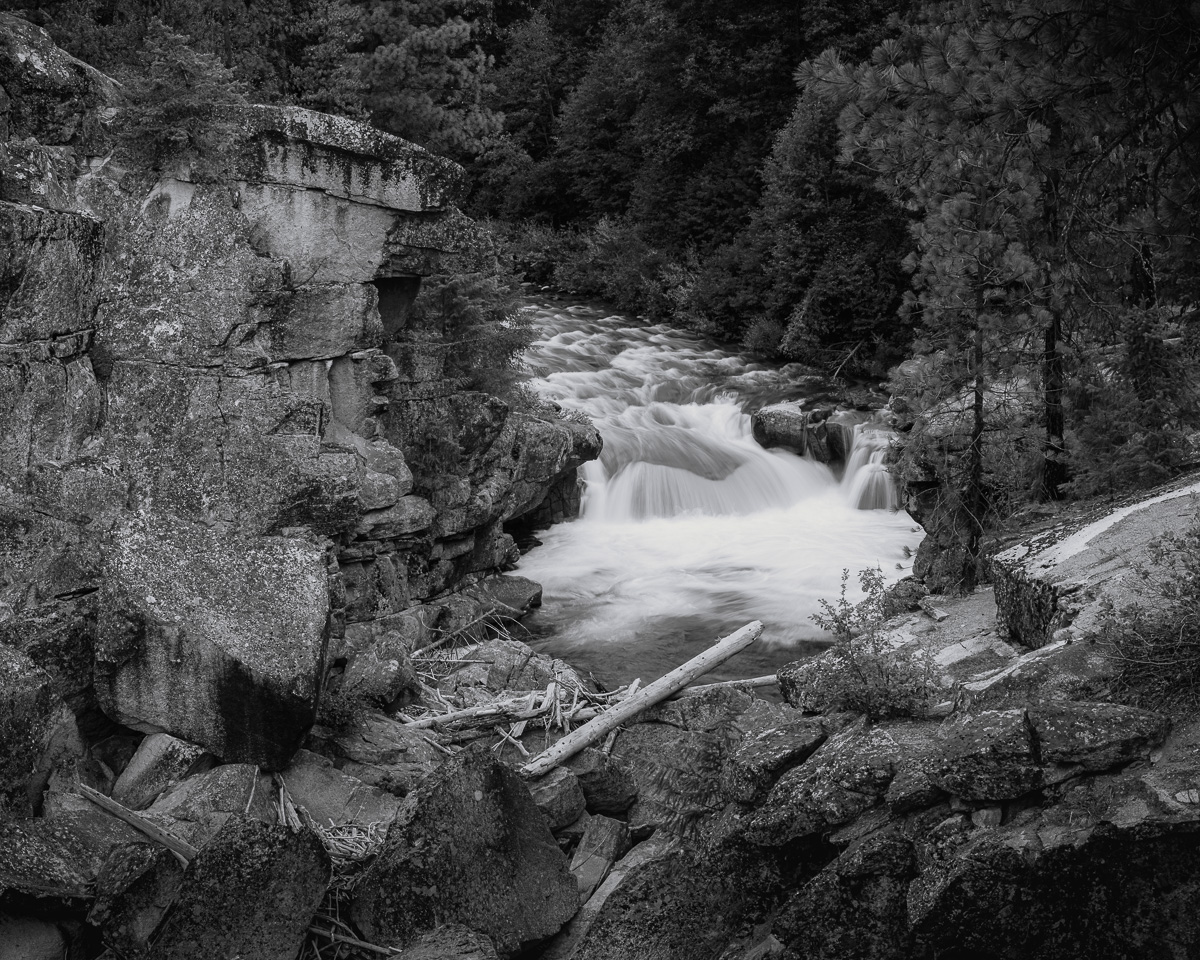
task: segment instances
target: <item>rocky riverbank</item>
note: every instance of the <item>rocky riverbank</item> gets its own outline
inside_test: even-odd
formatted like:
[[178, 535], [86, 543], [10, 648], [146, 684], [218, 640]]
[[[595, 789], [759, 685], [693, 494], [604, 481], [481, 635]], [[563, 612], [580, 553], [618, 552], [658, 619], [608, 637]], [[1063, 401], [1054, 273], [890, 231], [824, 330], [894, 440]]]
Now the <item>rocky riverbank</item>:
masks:
[[[574, 421], [524, 415], [485, 395], [458, 392], [407, 310], [423, 276], [460, 255], [471, 227], [454, 209], [462, 172], [419, 149], [361, 126], [292, 108], [249, 107], [238, 119], [235, 169], [222, 181], [118, 166], [108, 132], [120, 91], [21, 20], [0, 15], [1, 372], [0, 464], [0, 952], [28, 958], [280, 957], [543, 958], [1099, 958], [1200, 955], [1200, 721], [1113, 703], [1113, 663], [1095, 637], [1104, 604], [1136, 595], [1132, 571], [1157, 533], [1186, 525], [1196, 513], [1194, 480], [1099, 516], [1078, 515], [996, 550], [992, 587], [961, 598], [929, 597], [913, 583], [885, 635], [894, 648], [928, 653], [941, 694], [930, 716], [872, 723], [852, 714], [808, 712], [802, 664], [779, 672], [783, 703], [728, 686], [658, 704], [542, 777], [521, 776], [526, 761], [620, 697], [513, 639], [479, 637], [481, 621], [514, 624], [539, 599], [537, 584], [505, 574], [517, 557], [505, 523], [566, 518], [578, 500], [574, 469], [601, 447], [594, 430]], [[404, 456], [408, 428], [435, 409], [456, 439], [451, 484], [429, 485]], [[801, 439], [829, 451], [848, 435], [822, 416]]]

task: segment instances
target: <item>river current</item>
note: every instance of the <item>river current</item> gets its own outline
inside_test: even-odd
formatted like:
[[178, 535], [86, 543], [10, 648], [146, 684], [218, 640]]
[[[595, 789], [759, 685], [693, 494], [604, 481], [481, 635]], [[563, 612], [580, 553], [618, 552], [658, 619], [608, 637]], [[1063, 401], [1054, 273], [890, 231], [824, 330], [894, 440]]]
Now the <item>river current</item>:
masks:
[[894, 493], [881, 463], [882, 441], [869, 433], [859, 435], [842, 478], [822, 464], [784, 451], [762, 449], [751, 436], [750, 412], [771, 402], [802, 398], [795, 387], [797, 369], [753, 361], [692, 334], [615, 315], [591, 304], [531, 304], [537, 338], [526, 354], [531, 389], [547, 399], [591, 417], [605, 439], [601, 459], [582, 468], [585, 485], [582, 517], [538, 535], [542, 543], [524, 555], [517, 572], [544, 585], [544, 605], [528, 622], [534, 646], [592, 672], [610, 687], [639, 677], [646, 684], [700, 652], [714, 640], [757, 618], [765, 624], [762, 638], [708, 677], [713, 680], [758, 676], [827, 647], [831, 637], [811, 621], [821, 598], [836, 598], [843, 568], [849, 569], [855, 599], [858, 569], [878, 566], [889, 581], [906, 574], [922, 532], [905, 512], [895, 510]]

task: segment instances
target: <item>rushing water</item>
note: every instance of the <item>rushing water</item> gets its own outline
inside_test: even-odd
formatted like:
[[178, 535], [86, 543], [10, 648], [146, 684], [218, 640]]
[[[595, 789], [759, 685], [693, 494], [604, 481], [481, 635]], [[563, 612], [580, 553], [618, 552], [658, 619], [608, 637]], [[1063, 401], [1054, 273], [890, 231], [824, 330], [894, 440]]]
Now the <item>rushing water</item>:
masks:
[[605, 313], [592, 305], [532, 306], [539, 337], [527, 353], [534, 391], [593, 418], [605, 441], [601, 459], [584, 467], [586, 485], [582, 518], [539, 535], [544, 543], [522, 557], [520, 573], [544, 585], [544, 605], [531, 622], [538, 647], [588, 669], [610, 686], [639, 677], [647, 683], [703, 650], [712, 641], [757, 618], [765, 623], [763, 638], [710, 676], [712, 680], [761, 675], [827, 645], [829, 637], [810, 621], [822, 598], [836, 597], [843, 571], [878, 566], [890, 580], [907, 572], [921, 531], [896, 505], [895, 494], [882, 462], [887, 436], [864, 425], [856, 429], [855, 442], [843, 479], [823, 465], [782, 451], [761, 449], [751, 436], [749, 412], [773, 401], [796, 398], [794, 370], [753, 362], [690, 334]]

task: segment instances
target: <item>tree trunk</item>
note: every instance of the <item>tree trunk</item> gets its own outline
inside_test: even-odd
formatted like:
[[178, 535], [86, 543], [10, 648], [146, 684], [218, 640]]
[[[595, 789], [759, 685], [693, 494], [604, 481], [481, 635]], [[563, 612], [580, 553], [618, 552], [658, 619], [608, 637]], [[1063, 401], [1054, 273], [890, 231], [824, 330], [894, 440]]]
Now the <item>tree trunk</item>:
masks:
[[984, 336], [983, 332], [984, 290], [982, 283], [977, 282], [975, 292], [975, 316], [973, 354], [974, 376], [973, 419], [968, 456], [968, 482], [965, 506], [967, 514], [968, 532], [966, 547], [967, 563], [963, 573], [963, 589], [970, 590], [977, 584], [979, 577], [979, 559], [983, 530], [983, 523], [986, 501], [983, 486], [983, 438], [985, 422], [984, 409], [984, 390], [985, 386], [983, 360]]
[[1061, 317], [1058, 311], [1052, 309], [1050, 321], [1044, 331], [1043, 376], [1045, 433], [1039, 495], [1042, 500], [1059, 500], [1062, 495], [1061, 485], [1068, 479], [1065, 447], [1063, 402], [1064, 380], [1063, 358], [1059, 348], [1062, 334]]

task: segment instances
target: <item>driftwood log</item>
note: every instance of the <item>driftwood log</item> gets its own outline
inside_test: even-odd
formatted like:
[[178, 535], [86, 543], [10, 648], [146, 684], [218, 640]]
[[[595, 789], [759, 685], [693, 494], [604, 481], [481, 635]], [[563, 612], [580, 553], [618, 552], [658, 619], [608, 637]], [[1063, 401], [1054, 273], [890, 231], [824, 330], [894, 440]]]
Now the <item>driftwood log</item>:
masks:
[[653, 705], [662, 701], [747, 647], [762, 634], [763, 624], [759, 621], [753, 621], [727, 637], [720, 640], [696, 657], [606, 710], [598, 716], [571, 732], [523, 766], [520, 773], [528, 779], [543, 775], [595, 742], [625, 721]]

